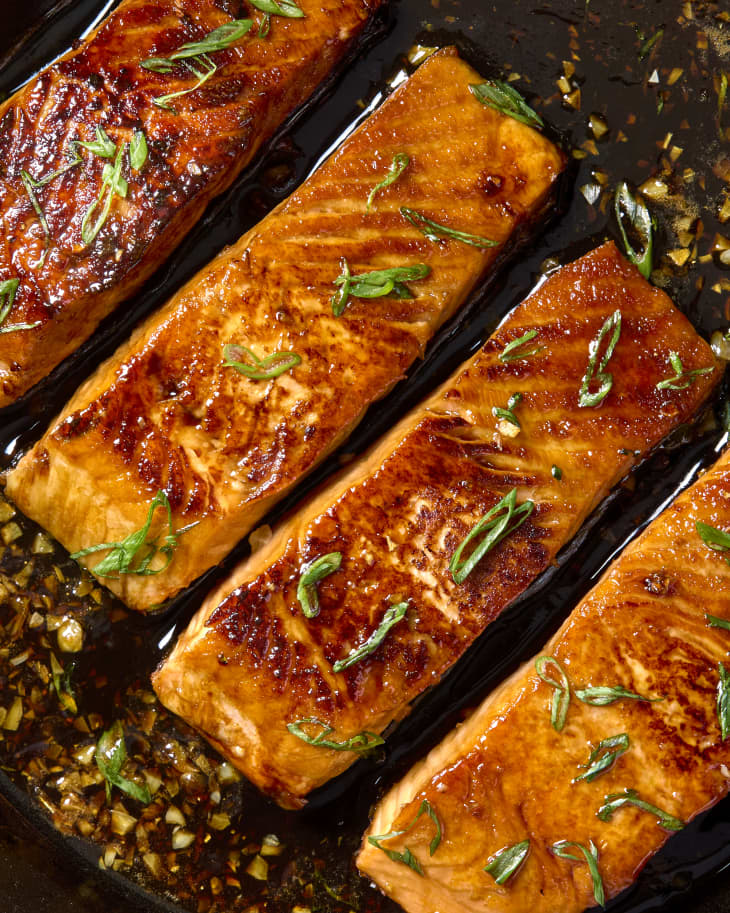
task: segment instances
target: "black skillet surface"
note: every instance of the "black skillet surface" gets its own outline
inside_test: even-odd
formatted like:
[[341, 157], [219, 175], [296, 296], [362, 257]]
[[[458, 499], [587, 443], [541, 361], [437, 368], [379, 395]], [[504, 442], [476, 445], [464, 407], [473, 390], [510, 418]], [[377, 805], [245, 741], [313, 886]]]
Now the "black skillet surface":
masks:
[[[376, 409], [346, 447], [348, 453], [360, 451], [467, 356], [531, 286], [548, 256], [568, 260], [615, 230], [607, 203], [616, 181], [626, 178], [638, 184], [662, 172], [671, 196], [652, 207], [659, 223], [656, 283], [663, 284], [705, 337], [730, 323], [730, 278], [713, 241], [725, 230], [717, 218], [724, 182], [730, 180], [730, 146], [718, 120], [719, 72], [730, 70], [730, 10], [726, 3], [623, 0], [393, 0], [390, 9], [345, 75], [272, 145], [257, 172], [244, 178], [224, 201], [213, 204], [202, 222], [129, 309], [110, 318], [80, 354], [0, 419], [0, 442], [6, 463], [33, 441], [82, 378], [128, 334], [130, 328], [226, 244], [236, 239], [297, 184], [359, 114], [361, 101], [370, 101], [407, 62], [403, 55], [413, 44], [440, 45], [454, 41], [484, 74], [521, 74], [515, 85], [527, 95], [569, 146], [580, 150], [561, 203], [561, 215], [504, 270], [498, 282], [475, 302], [456, 330], [446, 330], [408, 381]], [[276, 809], [243, 784], [234, 795], [239, 822], [252, 842], [273, 831], [287, 846], [269, 872], [267, 910], [278, 913], [299, 905], [313, 910], [396, 910], [354, 875], [349, 862], [373, 801], [499, 680], [542, 645], [616, 552], [702, 466], [711, 461], [726, 436], [710, 411], [696, 429], [678, 435], [669, 447], [655, 454], [593, 520], [586, 535], [564, 555], [560, 565], [497, 621], [441, 686], [424, 699], [390, 740], [388, 757], [360, 765], [314, 797], [309, 810], [296, 815]], [[14, 775], [33, 746], [6, 743], [0, 754], [5, 772], [0, 787], [0, 913], [102, 913], [112, 902], [117, 911], [181, 909], [160, 898], [164, 888], [132, 867], [132, 880], [108, 871], [95, 875], [99, 846], [56, 833], [36, 800], [29, 799]], [[635, 888], [609, 906], [616, 913], [651, 910], [717, 913], [730, 910], [730, 886], [721, 873], [730, 862], [730, 799], [686, 827], [647, 867]], [[79, 660], [79, 697], [108, 723], [118, 715], [114, 702], [154, 667], [162, 652], [155, 644], [186, 621], [221, 569], [188, 592], [162, 619], [148, 621], [116, 615], [110, 599]], [[0, 91], [8, 92], [69, 45], [106, 5], [102, 0], [5, 0], [0, 51]], [[263, 900], [262, 883], [242, 875], [235, 911]], [[604, 116], [610, 131], [597, 142], [587, 123], [592, 112]], [[578, 188], [606, 186], [594, 206]], [[334, 458], [289, 503], [338, 465]], [[574, 65], [568, 86], [558, 87], [565, 60]], [[199, 863], [201, 885], [211, 875], [210, 858]], [[184, 909], [202, 909], [200, 896], [184, 899]], [[94, 695], [84, 692], [83, 673], [94, 682]], [[678, 266], [681, 246], [691, 248], [687, 263]], [[573, 94], [574, 108], [564, 103], [562, 88]], [[27, 540], [34, 534], [32, 524], [23, 524]], [[713, 414], [722, 411], [722, 392]]]

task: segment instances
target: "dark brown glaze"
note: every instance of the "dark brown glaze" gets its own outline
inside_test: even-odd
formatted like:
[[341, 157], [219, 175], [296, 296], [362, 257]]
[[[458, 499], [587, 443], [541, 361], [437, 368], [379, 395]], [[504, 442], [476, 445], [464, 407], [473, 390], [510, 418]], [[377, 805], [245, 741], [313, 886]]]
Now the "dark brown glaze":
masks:
[[[303, 796], [352, 764], [356, 755], [308, 745], [287, 731], [287, 723], [313, 716], [332, 726], [339, 741], [366, 730], [378, 733], [407, 713], [411, 702], [445, 673], [484, 629], [546, 567], [613, 485], [675, 426], [691, 416], [719, 378], [719, 370], [699, 377], [686, 391], [657, 390], [656, 384], [671, 373], [667, 355], [676, 350], [687, 368], [716, 366], [713, 354], [663, 292], [648, 285], [609, 243], [551, 275], [502, 325], [481, 350], [431, 398], [405, 418], [382, 442], [281, 527], [275, 540], [248, 560], [209, 598], [153, 679], [159, 698], [214, 742], [250, 779], [285, 805], [301, 804]], [[485, 557], [462, 585], [456, 585], [448, 568], [453, 552], [477, 521], [515, 486], [520, 503], [530, 498], [536, 506], [529, 520]], [[623, 314], [622, 335], [609, 366], [614, 386], [600, 407], [578, 408], [578, 393], [587, 364], [589, 344], [617, 307]], [[321, 612], [314, 620], [304, 618], [295, 593], [303, 564], [332, 551], [343, 554], [342, 568], [319, 584]], [[390, 603], [408, 600], [410, 610], [377, 651], [339, 675], [331, 665], [362, 644], [379, 625]], [[499, 357], [506, 345], [533, 328], [539, 332], [532, 344], [545, 347], [533, 357], [503, 363]], [[524, 396], [516, 411], [522, 426], [516, 437], [507, 437], [492, 412], [518, 391]], [[562, 469], [562, 481], [553, 477], [552, 466]]]
[[[0, 280], [20, 279], [18, 293], [6, 324], [39, 324], [32, 329], [0, 334], [0, 407], [15, 400], [90, 336], [102, 318], [133, 293], [181, 240], [213, 196], [225, 190], [287, 116], [305, 101], [346, 52], [381, 0], [303, 0], [304, 19], [273, 18], [269, 36], [258, 40], [256, 26], [230, 48], [212, 54], [218, 72], [199, 89], [172, 102], [177, 114], [154, 105], [153, 98], [193, 86], [196, 80], [180, 68], [169, 74], [152, 73], [139, 65], [145, 58], [168, 55], [187, 42], [197, 41], [231, 19], [261, 16], [241, 0], [184, 0], [125, 0], [82, 45], [48, 68], [0, 106]], [[99, 125], [116, 144], [130, 140], [135, 129], [145, 131], [150, 156], [140, 173], [123, 166], [129, 189], [126, 199], [116, 198], [108, 219], [93, 242], [86, 247], [80, 235], [83, 216], [100, 193], [104, 159], [82, 150], [83, 162], [36, 192], [49, 226], [50, 241], [44, 263], [40, 263], [46, 244], [44, 230], [21, 181], [23, 169], [37, 180], [66, 164], [76, 140], [92, 141]]]
[[[548, 849], [558, 841], [594, 842], [607, 900], [631, 885], [646, 861], [671, 836], [651, 813], [631, 807], [619, 808], [606, 823], [595, 816], [606, 796], [634, 788], [643, 800], [686, 822], [726, 795], [730, 778], [730, 744], [722, 739], [716, 707], [719, 662], [727, 663], [730, 633], [707, 626], [705, 613], [728, 619], [730, 602], [730, 570], [725, 555], [709, 550], [696, 531], [697, 520], [730, 531], [730, 450], [719, 462], [657, 519], [609, 569], [542, 653], [558, 657], [574, 689], [594, 685], [622, 686], [631, 692], [664, 699], [656, 704], [624, 700], [601, 708], [572, 699], [564, 729], [558, 733], [550, 725], [551, 688], [538, 679], [533, 662], [528, 662], [387, 795], [377, 809], [369, 833], [378, 835], [400, 829], [412, 819], [424, 798], [430, 800], [444, 827], [444, 840], [432, 858], [427, 851], [434, 832], [421, 822], [406, 836], [383, 844], [400, 852], [407, 843], [423, 867], [423, 878], [364, 840], [358, 866], [409, 913], [438, 910], [442, 913], [554, 913], [577, 913], [596, 904], [588, 868], [556, 857]], [[591, 782], [572, 782], [598, 742], [619, 732], [629, 735], [630, 747], [609, 770]], [[497, 850], [529, 838], [530, 854], [516, 876], [501, 887], [482, 869]]]
[[[476, 102], [468, 86], [481, 78], [450, 49], [433, 55], [298, 191], [194, 279], [105, 364], [78, 393], [52, 428], [8, 476], [8, 491], [21, 508], [73, 552], [94, 543], [119, 541], [142, 525], [151, 499], [159, 488], [168, 494], [177, 527], [199, 524], [181, 537], [171, 566], [160, 576], [103, 580], [131, 606], [140, 610], [165, 601], [226, 555], [271, 506], [345, 438], [367, 408], [401, 379], [438, 327], [460, 307], [481, 277], [493, 269], [514, 231], [541, 213], [565, 160], [553, 144], [533, 130]], [[427, 263], [432, 271], [426, 279], [411, 283], [412, 299], [352, 299], [341, 317], [334, 317], [330, 301], [345, 255], [354, 274], [380, 268]], [[301, 365], [272, 381], [255, 382], [223, 366], [223, 345], [233, 341], [263, 354], [290, 350], [302, 356]], [[400, 215], [401, 205], [420, 209], [436, 220], [497, 240], [497, 246], [482, 250], [458, 242], [430, 242]], [[395, 154], [407, 151], [412, 163], [400, 180], [378, 196], [370, 213], [365, 211], [369, 191], [387, 174]], [[498, 194], [483, 192], [482, 183], [489, 174], [499, 174], [503, 186]]]

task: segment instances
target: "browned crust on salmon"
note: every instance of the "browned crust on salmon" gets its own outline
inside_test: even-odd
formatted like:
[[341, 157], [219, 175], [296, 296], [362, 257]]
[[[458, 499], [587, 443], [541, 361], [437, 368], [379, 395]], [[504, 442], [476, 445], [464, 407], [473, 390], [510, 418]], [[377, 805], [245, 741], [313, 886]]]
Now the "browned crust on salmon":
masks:
[[[286, 117], [306, 100], [347, 51], [382, 0], [302, 0], [305, 19], [274, 18], [267, 38], [257, 38], [258, 13], [240, 0], [224, 3], [219, 0], [124, 0], [84, 43], [48, 68], [0, 106], [0, 281], [17, 279], [21, 282], [7, 324], [34, 324], [33, 328], [0, 335], [0, 407], [7, 405], [31, 387], [90, 336], [103, 317], [134, 293], [199, 218], [209, 200], [227, 188]], [[116, 145], [130, 141], [135, 130], [144, 130], [150, 154], [141, 172], [133, 171], [125, 159], [123, 174], [130, 184], [126, 199], [116, 197], [106, 222], [90, 245], [85, 245], [80, 232], [85, 213], [100, 193], [102, 171], [108, 160], [80, 149], [83, 161], [35, 192], [48, 224], [49, 242], [21, 178], [24, 170], [36, 181], [68, 163], [76, 141], [92, 141], [101, 126]], [[209, 56], [219, 69], [201, 88], [171, 102], [175, 112], [156, 106], [154, 98], [194, 86], [196, 81], [184, 68], [165, 75], [142, 68], [143, 59], [165, 56], [236, 18], [246, 18], [253, 11], [257, 25], [234, 45]]]
[[[577, 913], [596, 904], [588, 868], [556, 857], [548, 849], [559, 840], [594, 842], [607, 900], [617, 895], [634, 881], [645, 862], [671, 835], [657, 824], [657, 816], [630, 806], [617, 810], [608, 822], [596, 817], [605, 796], [633, 788], [645, 801], [686, 822], [727, 795], [729, 778], [730, 746], [722, 737], [716, 706], [720, 662], [727, 664], [730, 633], [707, 625], [706, 614], [730, 618], [730, 570], [724, 554], [710, 550], [697, 533], [697, 520], [724, 531], [730, 530], [730, 450], [630, 545], [580, 604], [542, 653], [559, 658], [574, 689], [605, 685], [664, 699], [654, 704], [625, 700], [601, 707], [571, 699], [565, 728], [559, 733], [550, 726], [550, 688], [539, 680], [532, 660], [510, 678], [387, 795], [376, 810], [369, 834], [387, 834], [409, 820], [424, 798], [431, 801], [444, 827], [444, 840], [432, 858], [426, 846], [433, 835], [419, 825], [403, 840], [387, 841], [386, 848], [400, 850], [406, 842], [423, 865], [425, 878], [392, 861], [365, 839], [357, 865], [409, 913], [438, 909], [442, 913], [554, 913]], [[621, 732], [629, 735], [630, 747], [608, 771], [591, 782], [572, 782], [599, 741]], [[529, 838], [530, 854], [518, 874], [501, 888], [482, 869], [495, 851]]]
[[[156, 576], [103, 580], [132, 607], [142, 610], [165, 601], [226, 555], [270, 507], [344, 439], [369, 406], [401, 379], [438, 327], [462, 305], [479, 280], [493, 270], [513, 234], [541, 213], [565, 161], [561, 152], [539, 133], [477, 102], [468, 87], [481, 77], [450, 49], [435, 54], [371, 116], [298, 191], [196, 277], [103, 366], [78, 393], [52, 428], [8, 476], [8, 492], [19, 507], [73, 551], [98, 543], [119, 541], [143, 525], [149, 502], [159, 488], [169, 496], [176, 527], [198, 524], [182, 536], [169, 569]], [[429, 277], [409, 284], [413, 298], [351, 299], [341, 318], [333, 314], [331, 299], [344, 255], [353, 273], [423, 263], [431, 268]], [[302, 363], [272, 381], [252, 381], [222, 363], [226, 343], [244, 344], [262, 356], [275, 351], [297, 352]], [[414, 207], [436, 221], [495, 240], [496, 246], [483, 249], [453, 241], [431, 242], [401, 216], [400, 206]], [[410, 155], [410, 166], [397, 182], [379, 194], [368, 213], [366, 199], [400, 152]], [[100, 557], [95, 554], [85, 561], [92, 570]]]
[[[719, 377], [717, 369], [680, 391], [658, 390], [656, 384], [671, 373], [668, 354], [676, 350], [687, 369], [717, 367], [713, 354], [663, 292], [650, 286], [608, 243], [549, 277], [502, 325], [484, 347], [433, 396], [404, 419], [385, 439], [280, 527], [274, 540], [235, 571], [209, 598], [153, 679], [161, 701], [196, 727], [262, 789], [286, 805], [297, 805], [311, 791], [352, 764], [357, 755], [311, 746], [288, 732], [286, 724], [315, 717], [335, 730], [330, 737], [343, 742], [363, 730], [379, 733], [408, 713], [412, 700], [439, 680], [490, 622], [536, 578], [613, 486], [675, 426], [691, 417]], [[455, 583], [448, 566], [456, 548], [479, 519], [515, 487], [518, 504], [531, 499], [536, 507], [525, 523], [484, 558], [462, 584]], [[591, 342], [617, 307], [622, 313], [622, 333], [609, 366], [614, 386], [599, 407], [579, 408], [578, 396]], [[304, 564], [333, 551], [343, 555], [342, 568], [319, 584], [321, 612], [315, 619], [304, 618], [296, 588]], [[363, 644], [378, 627], [389, 605], [406, 600], [410, 610], [375, 652], [338, 675], [332, 665]], [[515, 391], [524, 397], [514, 410], [522, 427], [515, 437], [508, 437], [493, 408], [504, 408]], [[504, 362], [500, 357], [506, 345], [534, 329], [538, 334], [526, 347], [540, 349], [532, 357]]]

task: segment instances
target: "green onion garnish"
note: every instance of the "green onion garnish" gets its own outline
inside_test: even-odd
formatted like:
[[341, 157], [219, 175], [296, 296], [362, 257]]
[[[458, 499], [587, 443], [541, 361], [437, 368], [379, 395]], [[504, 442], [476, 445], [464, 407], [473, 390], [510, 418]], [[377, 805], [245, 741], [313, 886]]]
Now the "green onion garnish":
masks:
[[402, 852], [387, 849], [381, 845], [382, 841], [388, 840], [407, 833], [416, 823], [423, 814], [428, 814], [436, 827], [436, 833], [429, 846], [429, 855], [433, 856], [441, 842], [442, 834], [442, 827], [434, 808], [428, 800], [424, 798], [415, 817], [405, 829], [378, 836], [368, 836], [368, 842], [385, 853], [391, 860], [405, 864], [419, 874], [423, 876], [423, 871], [418, 861], [407, 846]]
[[522, 336], [512, 341], [505, 346], [499, 357], [500, 360], [505, 363], [530, 357], [544, 350], [545, 346], [539, 346], [523, 351], [517, 351], [538, 336], [538, 331], [534, 329], [527, 332]]
[[15, 332], [15, 331], [32, 329], [39, 325], [42, 321], [38, 321], [32, 324], [27, 323], [7, 324], [5, 322], [12, 309], [17, 292], [20, 283], [20, 279], [5, 280], [0, 282], [0, 334]]
[[333, 665], [333, 671], [337, 673], [341, 672], [360, 661], [373, 652], [380, 646], [391, 629], [405, 616], [408, 606], [407, 602], [392, 604], [386, 612], [379, 626], [361, 646], [351, 651], [346, 658], [336, 661]]
[[[570, 684], [566, 673], [560, 662], [554, 656], [540, 656], [535, 663], [536, 670], [541, 680], [553, 687], [553, 693], [551, 701], [551, 724], [556, 731], [560, 732], [565, 724], [571, 697]], [[551, 665], [557, 669], [558, 675], [557, 680], [548, 674], [547, 669]]]
[[304, 18], [305, 14], [293, 0], [250, 0], [251, 4], [256, 8], [265, 13], [265, 15], [259, 28], [258, 37], [263, 38], [268, 35], [270, 28], [271, 16], [276, 15], [288, 18]]
[[148, 155], [148, 148], [146, 138], [144, 132], [138, 129], [134, 131], [133, 137], [130, 143], [129, 158], [130, 156], [130, 164], [133, 170], [140, 171], [146, 162]]
[[444, 239], [451, 239], [475, 247], [484, 249], [498, 246], [499, 242], [477, 235], [450, 228], [429, 219], [424, 215], [416, 210], [405, 207], [401, 207], [400, 211], [404, 218], [416, 228], [429, 240], [438, 242]]
[[[590, 840], [587, 848], [582, 844], [565, 840], [560, 840], [552, 846], [553, 853], [558, 857], [578, 862], [585, 861], [588, 866], [592, 879], [595, 902], [601, 906], [605, 905], [605, 893], [601, 876], [598, 867], [598, 850]], [[578, 849], [584, 858], [583, 859], [567, 851], [571, 847]]]
[[102, 126], [96, 126], [96, 139], [90, 142], [78, 140], [77, 144], [98, 156], [104, 158], [112, 158], [117, 150], [115, 144], [108, 136]]
[[561, 481], [563, 477], [563, 472], [561, 468], [554, 464], [551, 468], [551, 473], [554, 479]]
[[[336, 741], [326, 738], [333, 732], [335, 728], [313, 717], [298, 720], [287, 725], [288, 732], [310, 745], [337, 751], [344, 751], [365, 754], [384, 744], [383, 738], [376, 733], [364, 731], [344, 741]], [[315, 736], [309, 735], [302, 727], [318, 726], [323, 730]]]
[[718, 552], [724, 552], [730, 549], [730, 533], [718, 529], [700, 521], [696, 521], [696, 529], [703, 542], [711, 549]]
[[720, 725], [722, 741], [724, 742], [730, 735], [730, 677], [721, 661], [718, 665], [719, 677], [717, 691], [717, 714]]
[[117, 720], [99, 739], [94, 756], [97, 767], [105, 779], [107, 801], [111, 801], [112, 787], [116, 787], [129, 796], [147, 806], [151, 801], [151, 795], [147, 785], [142, 786], [121, 776], [121, 770], [127, 758], [127, 754], [123, 728], [121, 722]]
[[[621, 310], [617, 310], [607, 318], [598, 334], [589, 345], [589, 360], [586, 372], [582, 380], [578, 403], [579, 407], [594, 407], [600, 404], [610, 391], [613, 385], [613, 374], [604, 371], [613, 354], [621, 333]], [[599, 361], [599, 352], [604, 341], [610, 333], [610, 338], [604, 352]], [[599, 382], [599, 388], [594, 392], [590, 392], [590, 387], [594, 379]]]
[[[224, 367], [232, 367], [239, 373], [253, 380], [271, 380], [294, 368], [301, 363], [302, 357], [293, 352], [276, 352], [262, 359], [258, 358], [248, 347], [228, 343], [223, 349]], [[242, 361], [244, 355], [248, 357], [252, 363]]]
[[585, 781], [590, 782], [610, 768], [621, 755], [627, 751], [630, 746], [630, 741], [627, 733], [622, 733], [602, 740], [591, 753], [588, 760], [588, 764], [578, 766], [586, 768], [585, 772], [576, 777], [575, 781]]
[[371, 190], [367, 200], [366, 212], [370, 212], [374, 199], [379, 192], [390, 186], [398, 180], [410, 164], [410, 157], [404, 153], [397, 153], [393, 158], [389, 171], [385, 178]]
[[521, 425], [514, 412], [514, 410], [523, 398], [522, 394], [518, 392], [511, 395], [508, 401], [506, 409], [495, 407], [492, 408], [492, 414], [499, 419], [507, 422], [520, 429]]
[[705, 616], [705, 620], [709, 627], [718, 628], [726, 630], [730, 630], [730, 620], [722, 618], [706, 613]]
[[710, 367], [696, 369], [689, 371], [684, 370], [679, 354], [673, 351], [669, 355], [669, 361], [671, 366], [674, 371], [674, 375], [661, 381], [656, 384], [656, 389], [661, 390], [667, 389], [677, 391], [686, 389], [690, 387], [696, 377], [709, 374], [713, 372], [714, 368]]
[[398, 267], [374, 271], [353, 276], [350, 271], [348, 262], [343, 257], [341, 274], [333, 283], [339, 287], [331, 299], [333, 314], [338, 317], [344, 312], [350, 297], [365, 298], [376, 298], [390, 296], [402, 299], [412, 299], [413, 295], [405, 283], [422, 279], [431, 273], [430, 267], [421, 263], [410, 267]]
[[629, 691], [622, 686], [592, 686], [584, 689], [576, 689], [574, 693], [578, 700], [593, 706], [606, 706], [623, 699], [635, 700], [641, 702], [659, 702], [664, 700], [664, 697], [651, 698]]
[[488, 80], [481, 84], [472, 84], [469, 88], [477, 100], [483, 104], [495, 109], [501, 113], [529, 126], [538, 129], [544, 126], [543, 120], [531, 107], [527, 105], [522, 96], [512, 87], [507, 83], [497, 80]]
[[[614, 205], [615, 215], [628, 259], [636, 266], [645, 278], [649, 278], [652, 269], [653, 253], [653, 220], [645, 203], [641, 198], [632, 194], [625, 180], [617, 186]], [[641, 253], [636, 251], [629, 239], [624, 220], [626, 220], [631, 231], [641, 241]]]
[[626, 805], [632, 805], [657, 817], [657, 823], [666, 830], [677, 831], [684, 827], [684, 822], [678, 818], [667, 813], [653, 805], [641, 799], [636, 791], [632, 789], [627, 789], [622, 793], [609, 794], [605, 796], [603, 805], [598, 809], [597, 816], [603, 821], [609, 821], [616, 810]]
[[511, 846], [507, 846], [496, 852], [485, 867], [484, 871], [491, 875], [499, 886], [503, 884], [513, 876], [522, 864], [529, 853], [530, 841], [526, 840]]
[[332, 552], [303, 565], [297, 589], [297, 597], [306, 618], [314, 618], [319, 614], [320, 608], [318, 596], [317, 585], [323, 579], [340, 569], [343, 555], [339, 552]]

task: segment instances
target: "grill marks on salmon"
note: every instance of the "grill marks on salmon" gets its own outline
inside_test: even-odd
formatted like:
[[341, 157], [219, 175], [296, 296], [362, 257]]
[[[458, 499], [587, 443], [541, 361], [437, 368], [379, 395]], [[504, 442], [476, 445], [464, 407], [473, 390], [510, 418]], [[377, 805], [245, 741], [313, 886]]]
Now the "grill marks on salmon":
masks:
[[[101, 320], [133, 292], [157, 268], [201, 215], [209, 200], [226, 189], [288, 115], [304, 102], [350, 47], [382, 0], [318, 0], [301, 4], [307, 18], [274, 17], [267, 39], [256, 38], [257, 26], [228, 48], [209, 55], [218, 70], [202, 87], [171, 102], [175, 112], [158, 107], [153, 99], [195, 86], [197, 80], [182, 66], [165, 75], [142, 68], [142, 60], [169, 55], [188, 42], [196, 42], [235, 17], [246, 18], [247, 4], [202, 0], [180, 3], [169, 0], [125, 0], [81, 46], [50, 66], [0, 107], [0, 280], [20, 280], [7, 325], [30, 324], [33, 328], [0, 334], [0, 407], [14, 401], [89, 337]], [[93, 241], [86, 246], [80, 233], [84, 215], [102, 190], [102, 169], [110, 160], [75, 147], [76, 141], [93, 141], [100, 126], [116, 145], [131, 141], [134, 130], [144, 130], [149, 156], [141, 171], [133, 171], [126, 160], [122, 172], [129, 184], [127, 197], [115, 196], [108, 218]], [[24, 170], [35, 182], [62, 168], [78, 153], [83, 161], [34, 191], [48, 227], [48, 236], [22, 181]]]
[[[537, 132], [478, 103], [468, 88], [481, 77], [449, 48], [434, 55], [375, 112], [299, 190], [182, 289], [159, 314], [150, 319], [79, 391], [54, 426], [8, 476], [8, 492], [20, 507], [73, 552], [97, 543], [117, 542], [143, 526], [149, 503], [159, 488], [170, 498], [176, 528], [198, 523], [181, 537], [168, 570], [158, 575], [102, 579], [133, 608], [144, 609], [168, 599], [225, 556], [270, 507], [344, 439], [370, 405], [402, 378], [439, 326], [461, 306], [480, 279], [492, 273], [510, 240], [543, 212], [565, 160], [560, 150]], [[408, 285], [413, 297], [351, 298], [340, 318], [334, 315], [331, 300], [344, 256], [353, 274], [426, 263], [431, 274]], [[296, 352], [302, 363], [271, 381], [254, 381], [223, 365], [223, 349], [228, 342], [247, 346], [261, 358], [275, 352]], [[413, 207], [438, 222], [494, 240], [497, 246], [482, 249], [452, 240], [430, 241], [400, 214], [400, 207]], [[365, 210], [369, 193], [387, 174], [395, 156], [405, 152], [411, 163], [399, 180], [377, 195], [370, 213]], [[100, 561], [96, 553], [84, 560], [91, 569]]]
[[[632, 543], [579, 605], [543, 652], [560, 661], [574, 690], [564, 730], [557, 732], [550, 725], [551, 688], [538, 678], [533, 661], [527, 663], [386, 795], [377, 809], [368, 835], [386, 834], [411, 821], [423, 799], [430, 801], [442, 824], [444, 840], [431, 858], [427, 847], [434, 834], [420, 821], [407, 836], [383, 842], [386, 848], [400, 853], [406, 843], [423, 867], [423, 878], [364, 840], [357, 865], [409, 913], [438, 910], [442, 913], [547, 913], [577, 913], [596, 904], [588, 868], [557, 857], [548, 849], [560, 839], [596, 845], [598, 869], [608, 900], [632, 884], [644, 864], [672, 834], [658, 825], [656, 815], [630, 805], [617, 809], [607, 822], [596, 817], [607, 796], [634, 789], [642, 799], [685, 823], [726, 795], [730, 778], [730, 743], [723, 741], [716, 705], [720, 663], [727, 665], [730, 631], [708, 627], [705, 614], [730, 619], [730, 571], [725, 554], [710, 549], [697, 533], [696, 521], [730, 532], [730, 450], [724, 456]], [[626, 732], [631, 744], [610, 769], [590, 782], [572, 782], [599, 741]], [[482, 869], [497, 851], [529, 839], [530, 852], [520, 870], [501, 887]], [[639, 695], [663, 698], [653, 703], [624, 700], [605, 706], [592, 706], [575, 699], [575, 689], [588, 686], [620, 686]]]
[[[248, 560], [209, 598], [152, 679], [162, 702], [194, 726], [252, 781], [283, 805], [300, 806], [307, 794], [354, 763], [356, 754], [306, 743], [286, 727], [312, 717], [333, 730], [327, 739], [344, 742], [364, 731], [379, 733], [408, 713], [412, 701], [441, 678], [491, 621], [553, 561], [556, 555], [616, 482], [675, 426], [691, 417], [719, 377], [719, 369], [698, 377], [683, 391], [658, 390], [655, 385], [671, 373], [668, 354], [676, 350], [687, 370], [717, 366], [713, 354], [663, 292], [648, 285], [609, 243], [551, 275], [513, 312], [481, 350], [434, 395], [405, 418], [382, 441], [281, 526], [273, 540]], [[522, 525], [487, 554], [461, 584], [456, 584], [448, 567], [456, 549], [480, 519], [515, 487], [518, 505], [533, 500], [535, 509]], [[598, 408], [579, 408], [578, 396], [591, 342], [617, 307], [622, 312], [622, 334], [607, 369], [613, 376], [613, 387]], [[342, 554], [342, 568], [319, 582], [320, 615], [305, 618], [296, 593], [304, 566], [333, 551]], [[392, 628], [379, 648], [337, 675], [332, 666], [363, 645], [380, 626], [390, 605], [408, 601], [407, 616]], [[516, 391], [524, 397], [514, 410], [521, 426], [515, 437], [505, 435], [492, 409], [504, 407]], [[504, 361], [504, 348], [533, 331], [537, 335], [517, 352], [538, 349], [531, 357]], [[322, 727], [310, 724], [303, 729], [312, 739], [323, 733]]]

